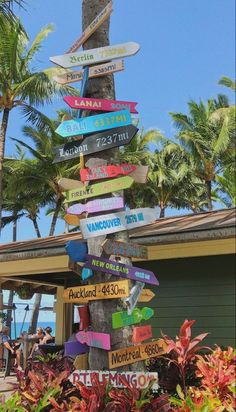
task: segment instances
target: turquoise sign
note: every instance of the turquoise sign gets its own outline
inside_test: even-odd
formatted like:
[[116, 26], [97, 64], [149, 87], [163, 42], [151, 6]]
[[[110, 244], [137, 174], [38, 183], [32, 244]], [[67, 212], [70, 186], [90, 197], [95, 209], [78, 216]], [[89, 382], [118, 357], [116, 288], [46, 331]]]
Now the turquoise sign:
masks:
[[130, 113], [128, 110], [122, 110], [120, 111], [91, 116], [86, 117], [73, 120], [69, 120], [63, 121], [60, 125], [56, 130], [56, 132], [63, 137], [68, 137], [87, 134], [88, 133], [92, 133], [97, 131], [101, 131], [118, 127], [130, 125], [132, 121]]

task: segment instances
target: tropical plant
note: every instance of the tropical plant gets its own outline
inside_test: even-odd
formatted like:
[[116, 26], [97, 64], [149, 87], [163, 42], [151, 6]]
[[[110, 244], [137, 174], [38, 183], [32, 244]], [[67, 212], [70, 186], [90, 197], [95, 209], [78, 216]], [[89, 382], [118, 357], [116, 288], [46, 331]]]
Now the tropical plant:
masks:
[[210, 396], [205, 393], [198, 388], [190, 387], [185, 395], [182, 390], [180, 385], [177, 385], [177, 391], [178, 397], [173, 397], [175, 396], [170, 397], [170, 402], [172, 406], [172, 411], [179, 412], [222, 412], [227, 410], [222, 406], [220, 399], [214, 396]]
[[234, 92], [236, 89], [236, 84], [235, 80], [233, 80], [226, 76], [222, 76], [218, 83], [219, 84], [229, 88], [233, 90]]
[[7, 399], [6, 400], [4, 395], [0, 395], [0, 412], [8, 412], [12, 411], [17, 412], [25, 412], [26, 410], [21, 404], [21, 397], [17, 392], [10, 397]]
[[217, 175], [216, 177], [216, 181], [217, 185], [215, 191], [215, 197], [216, 195], [218, 201], [222, 202], [226, 207], [235, 207], [236, 205], [236, 174], [228, 168], [226, 168], [223, 173], [222, 175]]

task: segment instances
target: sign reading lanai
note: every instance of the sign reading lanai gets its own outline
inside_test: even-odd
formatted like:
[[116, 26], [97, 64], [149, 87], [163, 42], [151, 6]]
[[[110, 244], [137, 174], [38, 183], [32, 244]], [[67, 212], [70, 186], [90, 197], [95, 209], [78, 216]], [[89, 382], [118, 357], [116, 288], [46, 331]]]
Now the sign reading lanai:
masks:
[[99, 111], [115, 111], [124, 110], [124, 109], [128, 110], [132, 113], [138, 113], [135, 107], [137, 103], [136, 102], [120, 101], [108, 99], [99, 99], [82, 97], [68, 96], [64, 96], [64, 100], [71, 108], [78, 109], [85, 109]]
[[82, 66], [91, 65], [96, 63], [103, 62], [114, 59], [118, 59], [136, 54], [140, 48], [139, 44], [134, 42], [128, 42], [122, 44], [107, 46], [94, 49], [87, 50], [76, 53], [71, 53], [50, 57], [50, 61], [62, 67], [67, 68], [78, 66]]
[[80, 157], [80, 154], [86, 155], [99, 152], [113, 148], [129, 144], [138, 131], [138, 129], [132, 125], [128, 125], [130, 126], [125, 126], [106, 131], [85, 137], [82, 142], [80, 141], [75, 141], [67, 143], [54, 149], [55, 155], [53, 163], [56, 163]]

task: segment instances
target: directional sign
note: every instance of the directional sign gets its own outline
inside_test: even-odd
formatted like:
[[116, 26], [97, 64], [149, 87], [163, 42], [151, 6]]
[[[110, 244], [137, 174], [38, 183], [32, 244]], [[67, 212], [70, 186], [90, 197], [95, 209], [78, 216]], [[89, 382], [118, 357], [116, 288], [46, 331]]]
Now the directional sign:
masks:
[[86, 214], [77, 215], [71, 214], [65, 214], [64, 217], [65, 222], [70, 225], [77, 226], [81, 225], [80, 224], [80, 220], [86, 217]]
[[76, 119], [70, 120], [66, 120], [60, 124], [58, 128], [54, 131], [63, 137], [69, 137], [87, 134], [93, 132], [116, 128], [122, 126], [131, 125], [132, 121], [129, 110], [122, 110], [114, 113], [108, 113]]
[[94, 135], [86, 136], [81, 143], [81, 141], [73, 141], [65, 144], [54, 149], [55, 153], [55, 158], [53, 163], [57, 163], [63, 161], [70, 160], [79, 157], [82, 153], [82, 155], [86, 155], [99, 152], [113, 148], [129, 144], [133, 138], [136, 134], [138, 130], [134, 125], [128, 125], [130, 126], [120, 127], [115, 129], [111, 131], [109, 130]]
[[[144, 226], [155, 221], [157, 217], [155, 209], [151, 208], [140, 208], [136, 209], [132, 209], [128, 211], [119, 212], [105, 215], [92, 217], [87, 219], [83, 219], [80, 223], [80, 228], [84, 239], [99, 236], [104, 234], [113, 233], [138, 227]], [[127, 175], [126, 178], [130, 178]]]
[[72, 261], [77, 262], [84, 262], [87, 252], [88, 252], [87, 243], [82, 242], [77, 240], [71, 240], [66, 243], [65, 247], [68, 254], [72, 260]]
[[159, 283], [155, 276], [153, 272], [145, 269], [127, 265], [119, 262], [98, 257], [88, 254], [85, 262], [84, 267], [101, 272], [109, 273], [118, 276], [123, 277], [141, 282], [155, 285], [159, 285]]
[[143, 303], [145, 303], [151, 301], [155, 296], [155, 294], [151, 291], [153, 290], [147, 289], [143, 289], [138, 299], [138, 302]]
[[148, 166], [144, 166], [140, 165], [135, 167], [137, 168], [129, 174], [134, 180], [136, 183], [140, 183], [142, 184], [146, 183], [147, 179], [148, 171]]
[[127, 243], [110, 239], [106, 239], [102, 246], [103, 249], [107, 255], [114, 255], [126, 257], [136, 258], [147, 259], [148, 257], [148, 251], [147, 247], [131, 242]]
[[136, 166], [125, 163], [126, 164], [116, 165], [112, 165], [96, 167], [85, 169], [81, 169], [80, 172], [81, 181], [86, 181], [102, 179], [107, 178], [111, 178], [115, 177], [119, 175], [127, 175], [136, 170]]
[[133, 55], [137, 53], [140, 47], [138, 43], [133, 42], [123, 43], [124, 44], [112, 45], [83, 51], [76, 53], [70, 53], [63, 55], [56, 56], [50, 57], [50, 61], [62, 67], [67, 68], [77, 66], [81, 66], [92, 65], [96, 63], [103, 62], [113, 59], [117, 59]]
[[133, 184], [134, 180], [129, 176], [125, 176], [116, 179], [104, 182], [93, 184], [95, 185], [80, 187], [80, 188], [64, 192], [65, 198], [66, 198], [64, 202], [66, 203], [98, 196], [105, 194], [122, 190], [127, 189]]
[[76, 334], [76, 338], [79, 342], [83, 344], [87, 344], [89, 346], [99, 348], [106, 350], [110, 350], [111, 349], [110, 336], [109, 334], [90, 331], [81, 331]]
[[[88, 369], [88, 353], [84, 354], [77, 355], [73, 364], [73, 366], [77, 369], [75, 370], [81, 369], [79, 370], [84, 370]], [[72, 375], [70, 375], [69, 379]]]
[[158, 374], [155, 372], [136, 372], [132, 371], [128, 372], [129, 371], [123, 372], [111, 371], [91, 370], [74, 370], [69, 377], [70, 382], [74, 385], [78, 382], [82, 382], [86, 386], [92, 386], [92, 374], [96, 373], [96, 375], [100, 383], [103, 384], [106, 379], [112, 387], [122, 388], [126, 387], [123, 382], [120, 378], [124, 376], [131, 386], [142, 389], [148, 387], [150, 381], [155, 380], [154, 384], [151, 388], [156, 390], [159, 388], [158, 381]]
[[166, 353], [167, 345], [162, 338], [158, 340], [137, 346], [130, 347], [109, 352], [108, 354], [109, 360], [109, 367], [110, 369], [137, 362], [142, 360], [160, 356]]
[[80, 37], [70, 48], [66, 53], [70, 53], [74, 52], [89, 38], [97, 29], [110, 15], [112, 11], [112, 1], [110, 1], [107, 5], [95, 18], [84, 31]]
[[150, 325], [146, 325], [142, 326], [137, 326], [133, 328], [133, 332], [132, 341], [134, 344], [139, 343], [147, 339], [153, 338], [152, 337], [152, 326]]
[[141, 292], [145, 285], [145, 283], [141, 282], [136, 282], [136, 283], [132, 288], [130, 292], [130, 296], [129, 297], [124, 299], [124, 301], [128, 308], [127, 311], [129, 315], [131, 315], [138, 301], [139, 295], [140, 297]]
[[143, 320], [147, 320], [151, 318], [154, 314], [154, 310], [153, 309], [148, 307], [145, 307], [141, 309], [137, 308], [136, 307], [130, 316], [127, 311], [116, 312], [112, 314], [112, 325], [113, 329], [115, 329], [131, 325], [140, 323]]
[[76, 215], [80, 215], [84, 212], [91, 213], [99, 212], [109, 210], [119, 209], [124, 207], [124, 201], [123, 197], [117, 196], [118, 197], [113, 197], [100, 199], [96, 199], [88, 202], [85, 204], [75, 204], [71, 206], [67, 209], [67, 213], [69, 214]]
[[[91, 67], [89, 67], [89, 78], [93, 78], [103, 76], [109, 74], [110, 74], [124, 70], [124, 60], [118, 60], [116, 61], [98, 65]], [[68, 70], [62, 74], [53, 77], [53, 79], [57, 82], [61, 84], [65, 84], [70, 83], [81, 81], [83, 78], [84, 69], [78, 71], [74, 71]]]
[[60, 180], [59, 178], [58, 184], [62, 190], [67, 190], [78, 189], [80, 187], [84, 187], [83, 183], [78, 180], [66, 178], [61, 178]]
[[118, 111], [126, 109], [132, 113], [138, 113], [135, 107], [137, 103], [137, 102], [120, 101], [108, 99], [100, 99], [80, 97], [68, 96], [64, 96], [63, 98], [64, 100], [71, 108], [76, 109], [92, 110], [99, 111]]
[[129, 288], [128, 279], [123, 281], [112, 282], [106, 283], [102, 283], [93, 285], [81, 286], [65, 289], [63, 296], [65, 302], [84, 303], [88, 301], [94, 300], [105, 299], [114, 299], [127, 297], [129, 294]]

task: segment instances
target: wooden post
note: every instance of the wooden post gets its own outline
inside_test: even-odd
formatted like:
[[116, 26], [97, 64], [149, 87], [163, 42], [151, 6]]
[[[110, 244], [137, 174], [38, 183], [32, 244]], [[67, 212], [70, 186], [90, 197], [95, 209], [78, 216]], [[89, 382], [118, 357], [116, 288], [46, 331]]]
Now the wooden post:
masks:
[[58, 344], [63, 344], [65, 340], [65, 331], [64, 312], [64, 308], [65, 304], [63, 302], [63, 296], [64, 288], [63, 286], [59, 286], [58, 288], [57, 286], [56, 303], [56, 322], [55, 339], [55, 343]]

